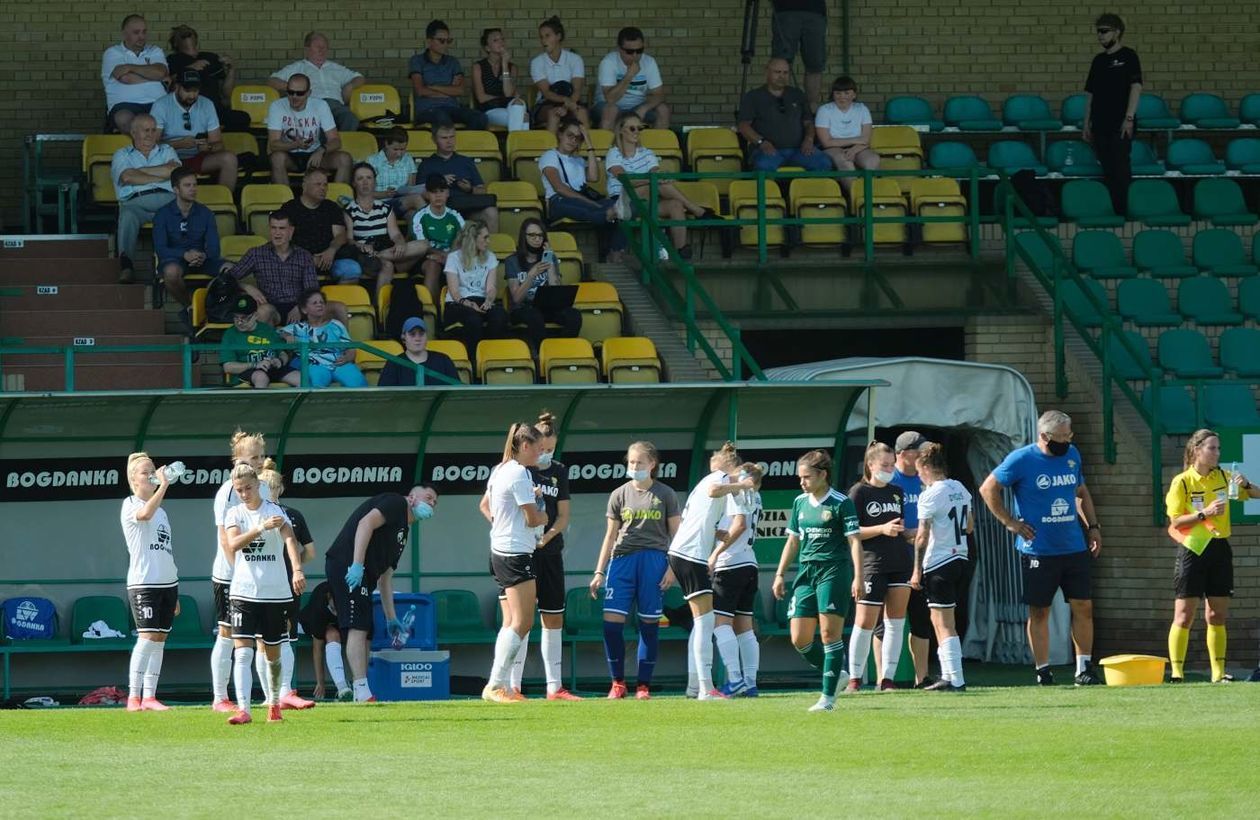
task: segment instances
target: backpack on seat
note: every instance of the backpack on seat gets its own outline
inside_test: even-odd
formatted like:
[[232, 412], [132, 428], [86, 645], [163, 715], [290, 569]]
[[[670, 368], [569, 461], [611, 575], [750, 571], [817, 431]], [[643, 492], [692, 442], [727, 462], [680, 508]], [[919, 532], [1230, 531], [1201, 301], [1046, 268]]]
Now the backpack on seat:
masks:
[[35, 640], [56, 638], [57, 632], [57, 614], [54, 604], [46, 598], [32, 596], [7, 599], [0, 607], [3, 613], [3, 630], [5, 637], [11, 640]]

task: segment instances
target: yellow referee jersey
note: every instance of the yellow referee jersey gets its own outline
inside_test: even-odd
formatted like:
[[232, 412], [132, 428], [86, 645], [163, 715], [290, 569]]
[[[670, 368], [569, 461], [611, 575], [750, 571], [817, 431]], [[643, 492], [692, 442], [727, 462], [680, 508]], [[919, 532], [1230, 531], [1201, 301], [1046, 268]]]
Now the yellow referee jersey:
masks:
[[[1227, 500], [1229, 472], [1218, 467], [1213, 469], [1206, 475], [1201, 475], [1191, 466], [1173, 478], [1166, 497], [1166, 512], [1170, 519], [1202, 510], [1218, 499]], [[1183, 546], [1197, 554], [1201, 554], [1211, 538], [1228, 538], [1231, 531], [1228, 507], [1222, 515], [1207, 518], [1204, 522], [1197, 522], [1191, 527], [1178, 530], [1184, 537]]]

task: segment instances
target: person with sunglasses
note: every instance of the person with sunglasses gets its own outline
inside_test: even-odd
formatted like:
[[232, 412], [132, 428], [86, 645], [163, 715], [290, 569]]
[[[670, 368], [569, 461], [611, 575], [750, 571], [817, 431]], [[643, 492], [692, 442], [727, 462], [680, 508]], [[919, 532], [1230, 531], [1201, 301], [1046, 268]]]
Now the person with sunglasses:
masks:
[[602, 129], [611, 129], [620, 115], [626, 112], [633, 112], [656, 128], [669, 129], [671, 109], [665, 102], [665, 90], [657, 61], [650, 55], [646, 54], [644, 34], [638, 27], [624, 27], [617, 34], [618, 47], [603, 58], [598, 66], [595, 111]]
[[199, 174], [213, 175], [218, 184], [234, 190], [237, 184], [238, 157], [225, 149], [220, 121], [211, 99], [200, 96], [202, 77], [198, 71], [189, 69], [175, 76], [173, 91], [155, 102], [150, 112], [156, 122], [160, 140], [174, 148], [183, 166]]
[[465, 76], [460, 61], [446, 52], [454, 41], [446, 23], [435, 19], [428, 24], [425, 31], [426, 49], [410, 58], [408, 70], [413, 92], [413, 120], [415, 124], [453, 125], [459, 122], [472, 130], [484, 130], [487, 126], [487, 117], [483, 112], [460, 104], [466, 90]]
[[1114, 14], [1102, 14], [1095, 20], [1096, 36], [1103, 51], [1093, 58], [1085, 85], [1086, 107], [1083, 125], [1083, 139], [1092, 145], [1103, 171], [1104, 180], [1110, 193], [1116, 213], [1125, 213], [1127, 209], [1127, 194], [1131, 179], [1130, 151], [1135, 127], [1135, 116], [1142, 90], [1142, 74], [1140, 61], [1135, 50], [1120, 45], [1126, 28], [1122, 18]]
[[557, 147], [544, 153], [538, 160], [544, 191], [548, 219], [553, 222], [565, 218], [606, 226], [606, 240], [610, 253], [619, 256], [625, 245], [624, 236], [614, 227], [618, 218], [615, 198], [601, 194], [589, 184], [600, 180], [601, 172], [593, 146], [586, 128], [576, 117], [563, 117], [558, 127]]
[[285, 96], [270, 104], [267, 117], [268, 138], [267, 146], [270, 162], [272, 183], [288, 185], [291, 171], [303, 172], [309, 167], [322, 168], [331, 173], [335, 182], [349, 182], [352, 163], [351, 155], [341, 149], [340, 134], [332, 112], [325, 100], [313, 97], [310, 78], [301, 73], [290, 76], [284, 89]]
[[738, 117], [738, 130], [750, 147], [752, 169], [760, 171], [774, 171], [784, 164], [801, 166], [810, 171], [831, 170], [832, 162], [828, 156], [816, 148], [814, 120], [808, 100], [800, 89], [789, 86], [789, 63], [784, 59], [775, 57], [767, 63], [765, 85], [745, 92], [740, 102]]
[[538, 288], [563, 284], [555, 255], [549, 249], [546, 228], [540, 219], [529, 217], [522, 222], [519, 233], [516, 252], [507, 258], [505, 264], [505, 277], [510, 311], [509, 322], [511, 326], [523, 329], [524, 333], [536, 350], [546, 335], [546, 324], [551, 323], [560, 326], [554, 335], [563, 338], [572, 338], [578, 336], [582, 320], [580, 312], [572, 306], [544, 311], [533, 304]]

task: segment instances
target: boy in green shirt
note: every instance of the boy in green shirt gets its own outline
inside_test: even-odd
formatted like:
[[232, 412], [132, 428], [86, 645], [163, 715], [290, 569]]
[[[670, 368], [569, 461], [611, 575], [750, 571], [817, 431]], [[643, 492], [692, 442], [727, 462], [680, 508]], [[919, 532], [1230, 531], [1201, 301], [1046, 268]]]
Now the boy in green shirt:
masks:
[[415, 238], [429, 242], [429, 249], [421, 264], [425, 285], [432, 295], [434, 304], [440, 304], [440, 294], [446, 257], [465, 222], [460, 214], [447, 206], [449, 195], [449, 185], [445, 177], [432, 173], [425, 180], [424, 185], [429, 204], [414, 215], [412, 225]]
[[273, 350], [274, 346], [285, 344], [285, 340], [273, 326], [257, 320], [257, 302], [247, 294], [242, 293], [233, 305], [233, 326], [225, 331], [221, 340], [221, 364], [230, 384], [246, 384], [256, 388], [266, 389], [274, 382], [282, 382], [295, 387], [300, 386], [300, 373], [289, 364], [293, 356], [291, 352]]

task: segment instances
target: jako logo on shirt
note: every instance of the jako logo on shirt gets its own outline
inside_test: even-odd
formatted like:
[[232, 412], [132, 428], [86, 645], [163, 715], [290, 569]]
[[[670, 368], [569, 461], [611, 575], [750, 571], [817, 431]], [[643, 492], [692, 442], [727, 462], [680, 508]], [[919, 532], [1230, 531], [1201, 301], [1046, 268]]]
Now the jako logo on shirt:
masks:
[[1038, 488], [1044, 490], [1054, 486], [1075, 486], [1077, 483], [1077, 478], [1074, 474], [1050, 476], [1045, 474], [1041, 474], [1037, 476], [1035, 483]]
[[900, 513], [901, 509], [900, 505], [896, 502], [886, 502], [870, 501], [866, 506], [866, 512], [868, 516], [875, 517], [883, 513], [889, 512]]

